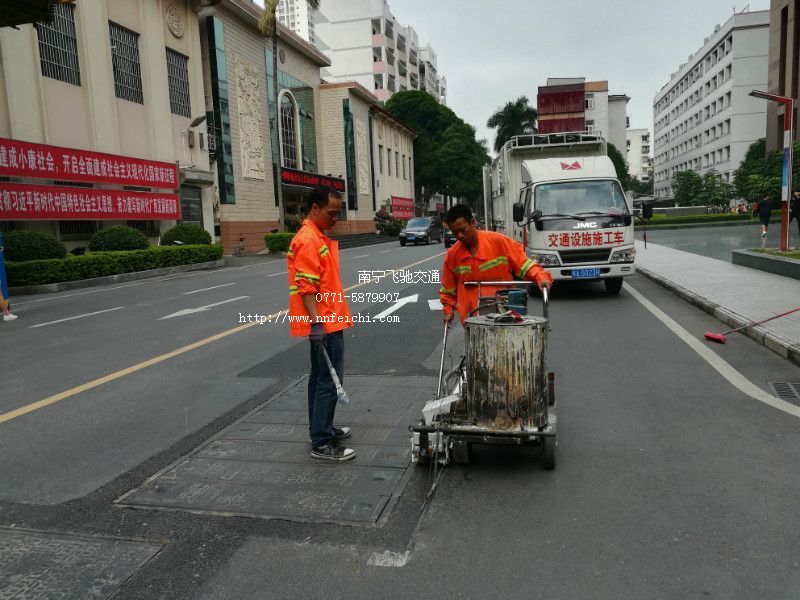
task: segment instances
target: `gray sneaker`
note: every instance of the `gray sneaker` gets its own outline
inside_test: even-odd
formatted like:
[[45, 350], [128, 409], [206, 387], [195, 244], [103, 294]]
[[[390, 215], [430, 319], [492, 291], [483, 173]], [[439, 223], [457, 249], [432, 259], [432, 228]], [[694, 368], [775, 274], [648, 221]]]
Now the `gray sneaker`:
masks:
[[332, 440], [325, 445], [313, 447], [310, 455], [314, 458], [336, 461], [346, 461], [355, 458], [356, 454], [355, 450], [343, 446], [335, 440]]
[[338, 441], [345, 439], [351, 436], [351, 427], [338, 427], [334, 426], [333, 428], [335, 434], [334, 439]]

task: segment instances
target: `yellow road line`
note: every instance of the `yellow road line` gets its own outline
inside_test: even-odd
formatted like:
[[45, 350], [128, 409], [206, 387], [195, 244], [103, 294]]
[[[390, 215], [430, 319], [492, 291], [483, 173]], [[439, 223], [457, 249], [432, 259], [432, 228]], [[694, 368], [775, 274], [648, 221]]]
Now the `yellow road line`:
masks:
[[[257, 322], [249, 323], [224, 331], [169, 352], [93, 380], [6, 413], [0, 414], [0, 423], [7, 422], [81, 393], [157, 364], [219, 340], [246, 330], [258, 324]], [[405, 270], [444, 255], [443, 252], [400, 268], [394, 270]], [[284, 309], [268, 316], [267, 319], [274, 319], [289, 311]], [[371, 282], [364, 282], [348, 287], [343, 291], [348, 291], [366, 285]]]

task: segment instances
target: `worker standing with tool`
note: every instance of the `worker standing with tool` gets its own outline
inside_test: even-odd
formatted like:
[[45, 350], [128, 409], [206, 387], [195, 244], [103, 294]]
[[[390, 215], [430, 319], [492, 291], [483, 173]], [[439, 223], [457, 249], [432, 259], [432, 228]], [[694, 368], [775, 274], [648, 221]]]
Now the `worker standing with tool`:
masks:
[[445, 258], [441, 279], [440, 299], [443, 306], [443, 321], [450, 324], [457, 309], [463, 323], [478, 306], [478, 288], [463, 285], [469, 281], [505, 281], [517, 278], [534, 282], [541, 287], [551, 288], [553, 281], [552, 276], [533, 260], [528, 258], [521, 244], [502, 234], [478, 229], [472, 211], [466, 205], [455, 205], [447, 212], [445, 221], [459, 242], [450, 248]]
[[[300, 229], [293, 238], [287, 256], [289, 284], [289, 307], [290, 335], [309, 338], [311, 365], [308, 386], [309, 430], [312, 446], [311, 457], [336, 461], [346, 461], [355, 457], [355, 450], [343, 446], [340, 441], [350, 436], [350, 427], [335, 427], [333, 423], [337, 400], [337, 387], [333, 374], [337, 375], [339, 381], [343, 380], [344, 348], [343, 330], [352, 326], [352, 318], [342, 285], [339, 267], [338, 243], [324, 234], [336, 224], [341, 206], [341, 195], [332, 188], [321, 186], [313, 189], [306, 197], [306, 217]], [[333, 369], [329, 368], [328, 358]]]

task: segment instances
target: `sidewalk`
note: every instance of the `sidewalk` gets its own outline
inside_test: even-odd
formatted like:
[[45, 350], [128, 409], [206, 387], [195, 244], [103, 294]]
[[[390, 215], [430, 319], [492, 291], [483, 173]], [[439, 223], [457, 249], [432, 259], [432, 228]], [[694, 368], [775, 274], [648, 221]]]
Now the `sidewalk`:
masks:
[[[642, 242], [637, 241], [637, 271], [669, 289], [694, 305], [713, 315], [733, 328], [789, 310], [800, 305], [800, 285], [796, 280], [711, 258], [650, 243], [645, 248]], [[741, 332], [793, 362], [800, 365], [800, 312], [751, 328], [747, 328]]]

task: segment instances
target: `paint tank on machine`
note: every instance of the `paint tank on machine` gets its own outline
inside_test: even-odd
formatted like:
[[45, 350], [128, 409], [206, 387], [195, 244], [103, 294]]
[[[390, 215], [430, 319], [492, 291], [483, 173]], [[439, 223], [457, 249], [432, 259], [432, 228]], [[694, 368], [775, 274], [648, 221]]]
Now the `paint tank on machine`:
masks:
[[537, 428], [547, 426], [548, 397], [547, 342], [548, 319], [536, 316], [523, 316], [520, 321], [500, 322], [491, 315], [470, 317], [465, 323], [466, 335], [466, 409], [468, 420], [480, 426], [505, 430]]

